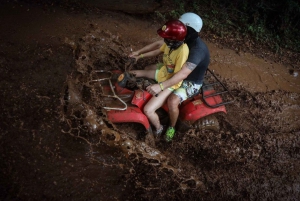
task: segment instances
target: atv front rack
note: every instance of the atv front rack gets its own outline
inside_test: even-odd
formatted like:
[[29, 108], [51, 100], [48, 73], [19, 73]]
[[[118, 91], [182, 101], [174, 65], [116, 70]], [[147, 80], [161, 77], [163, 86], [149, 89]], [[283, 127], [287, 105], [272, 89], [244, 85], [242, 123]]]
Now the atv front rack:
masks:
[[[209, 107], [214, 108], [234, 102], [234, 97], [224, 84], [222, 83], [210, 69], [207, 69], [201, 92], [204, 103]], [[215, 104], [213, 105], [208, 103], [207, 99], [212, 97], [216, 97], [217, 96], [221, 96], [223, 101]], [[207, 94], [204, 92], [213, 88], [214, 89], [219, 88], [213, 93], [211, 93]], [[210, 76], [213, 78], [208, 84], [207, 80], [208, 76]], [[210, 73], [210, 75], [206, 74], [209, 73]]]
[[[98, 83], [101, 90], [102, 91], [100, 95], [104, 97], [113, 98], [114, 98], [120, 101], [124, 107], [108, 107], [104, 106], [103, 108], [107, 110], [126, 110], [127, 108], [127, 103], [122, 100], [115, 92], [114, 87], [111, 80], [112, 80], [113, 73], [110, 71], [97, 70], [93, 70], [91, 73], [91, 75], [92, 79], [89, 82], [90, 86], [92, 82], [95, 83], [95, 82]], [[103, 77], [97, 79], [93, 79], [93, 75], [98, 73], [102, 73], [103, 75]], [[107, 87], [107, 83], [106, 85], [104, 85], [101, 83], [106, 81], [108, 81], [109, 85], [109, 90], [104, 90], [104, 87]], [[109, 91], [113, 94], [106, 94], [107, 91]], [[106, 76], [108, 77], [105, 77]]]

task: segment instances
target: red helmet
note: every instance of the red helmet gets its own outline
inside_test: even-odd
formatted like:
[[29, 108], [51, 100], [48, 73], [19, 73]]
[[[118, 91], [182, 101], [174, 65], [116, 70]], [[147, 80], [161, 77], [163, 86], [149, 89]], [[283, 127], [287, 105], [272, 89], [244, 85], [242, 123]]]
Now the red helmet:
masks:
[[169, 20], [161, 28], [157, 30], [158, 35], [159, 35], [163, 38], [171, 40], [184, 41], [185, 37], [187, 33], [187, 29], [186, 27], [181, 21], [177, 20]]

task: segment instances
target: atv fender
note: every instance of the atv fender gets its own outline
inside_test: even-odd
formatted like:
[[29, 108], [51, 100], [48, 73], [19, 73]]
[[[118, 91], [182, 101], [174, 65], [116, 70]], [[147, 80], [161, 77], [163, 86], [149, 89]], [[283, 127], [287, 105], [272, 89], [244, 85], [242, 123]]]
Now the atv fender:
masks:
[[152, 96], [151, 94], [146, 91], [145, 91], [138, 89], [140, 90], [135, 90], [135, 92], [131, 103], [134, 105], [138, 106], [142, 111], [145, 105], [150, 99]]
[[129, 122], [135, 123], [139, 123], [143, 125], [147, 131], [151, 131], [150, 123], [149, 122], [147, 117], [142, 113], [141, 109], [135, 106], [128, 106], [126, 110], [109, 110], [105, 113], [107, 113], [107, 118], [113, 123], [131, 123]]
[[[180, 108], [180, 119], [182, 120], [191, 121], [195, 121], [199, 119], [212, 114], [222, 112], [227, 114], [226, 109], [224, 105], [214, 108], [209, 107], [205, 104], [204, 104], [202, 99], [200, 98], [199, 98], [192, 101], [187, 103], [188, 104], [183, 104]], [[207, 101], [211, 103], [211, 104], [215, 104], [216, 100], [216, 97], [211, 97], [206, 100]]]

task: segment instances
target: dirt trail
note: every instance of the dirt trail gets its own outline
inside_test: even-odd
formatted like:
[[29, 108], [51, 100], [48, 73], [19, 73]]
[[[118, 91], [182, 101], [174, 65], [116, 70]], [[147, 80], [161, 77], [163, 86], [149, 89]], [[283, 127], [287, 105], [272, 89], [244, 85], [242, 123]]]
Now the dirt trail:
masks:
[[300, 79], [297, 71], [291, 71], [291, 67], [269, 61], [255, 56], [248, 53], [236, 53], [235, 51], [226, 49], [221, 49], [217, 47], [213, 44], [208, 44], [211, 51], [211, 63], [210, 68], [215, 70], [223, 77], [227, 79], [241, 83], [248, 91], [253, 92], [265, 92], [275, 90], [282, 90], [290, 92], [300, 93]]
[[[0, 41], [0, 89], [3, 99], [1, 103], [1, 152], [0, 200], [57, 200], [61, 199], [82, 200], [200, 200], [296, 200], [300, 198], [299, 184], [300, 180], [299, 150], [300, 138], [300, 79], [296, 71], [291, 72], [289, 67], [259, 58], [247, 53], [238, 54], [232, 50], [221, 48], [216, 44], [208, 43], [211, 53], [211, 69], [215, 71], [232, 91], [236, 98], [235, 103], [227, 106], [228, 115], [218, 117], [221, 125], [220, 133], [187, 131], [179, 134], [171, 144], [158, 143], [157, 150], [167, 158], [168, 162], [160, 165], [142, 156], [126, 158], [123, 152], [102, 142], [98, 134], [87, 132], [77, 127], [76, 121], [72, 122], [61, 117], [61, 101], [65, 82], [74, 70], [91, 68], [104, 69], [116, 69], [124, 67], [124, 60], [130, 49], [134, 50], [158, 39], [156, 32], [161, 22], [153, 22], [144, 16], [139, 18], [123, 13], [105, 11], [93, 14], [66, 11], [55, 7], [37, 7], [12, 3], [0, 5], [0, 20], [1, 24]], [[130, 132], [143, 132], [139, 125], [121, 125], [120, 129]], [[152, 60], [145, 60], [140, 63], [141, 67]], [[66, 134], [69, 125], [75, 128]], [[84, 61], [78, 55], [88, 55]], [[85, 40], [93, 36], [96, 40]]]

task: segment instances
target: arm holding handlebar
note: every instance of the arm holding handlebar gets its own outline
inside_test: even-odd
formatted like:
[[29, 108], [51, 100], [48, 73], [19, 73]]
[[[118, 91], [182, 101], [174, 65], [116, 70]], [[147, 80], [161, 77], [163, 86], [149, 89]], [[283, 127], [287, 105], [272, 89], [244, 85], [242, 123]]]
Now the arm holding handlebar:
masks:
[[138, 50], [133, 52], [130, 55], [129, 53], [129, 57], [137, 59], [136, 60], [136, 61], [141, 58], [149, 57], [153, 56], [157, 56], [159, 54], [154, 54], [158, 52], [152, 53], [151, 52], [159, 50], [159, 49], [164, 43], [164, 41], [162, 40], [158, 40], [160, 41], [156, 41]]

